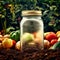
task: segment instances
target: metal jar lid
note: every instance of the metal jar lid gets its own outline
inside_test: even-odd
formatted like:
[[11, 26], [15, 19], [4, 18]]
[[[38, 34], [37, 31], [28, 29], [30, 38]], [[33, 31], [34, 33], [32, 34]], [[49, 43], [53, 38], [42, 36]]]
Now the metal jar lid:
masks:
[[41, 11], [33, 10], [24, 10], [26, 11], [22, 11], [22, 16], [29, 16], [34, 15], [34, 16], [38, 15], [39, 16], [40, 15], [41, 17], [42, 13]]

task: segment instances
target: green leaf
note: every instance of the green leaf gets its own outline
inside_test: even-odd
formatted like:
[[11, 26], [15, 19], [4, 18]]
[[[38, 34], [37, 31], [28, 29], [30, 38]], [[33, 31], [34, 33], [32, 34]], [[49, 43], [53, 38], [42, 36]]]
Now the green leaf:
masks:
[[10, 33], [10, 32], [15, 30], [15, 28], [11, 27], [10, 27], [6, 29], [6, 33]]

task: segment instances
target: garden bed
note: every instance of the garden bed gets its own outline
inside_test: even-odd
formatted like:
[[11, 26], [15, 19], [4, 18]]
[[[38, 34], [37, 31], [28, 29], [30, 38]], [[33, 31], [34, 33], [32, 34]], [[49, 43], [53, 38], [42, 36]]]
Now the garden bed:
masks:
[[37, 49], [27, 49], [23, 52], [19, 51], [15, 49], [0, 49], [0, 60], [60, 60], [60, 50], [59, 49], [57, 50], [47, 50], [49, 49], [41, 50], [41, 51]]

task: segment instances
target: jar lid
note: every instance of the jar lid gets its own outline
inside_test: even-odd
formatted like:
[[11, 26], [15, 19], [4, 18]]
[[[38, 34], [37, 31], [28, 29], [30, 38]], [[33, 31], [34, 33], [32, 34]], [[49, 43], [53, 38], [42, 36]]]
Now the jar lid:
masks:
[[34, 16], [38, 15], [42, 15], [42, 12], [41, 11], [33, 10], [24, 10], [26, 11], [22, 11], [22, 16], [27, 16], [36, 15]]

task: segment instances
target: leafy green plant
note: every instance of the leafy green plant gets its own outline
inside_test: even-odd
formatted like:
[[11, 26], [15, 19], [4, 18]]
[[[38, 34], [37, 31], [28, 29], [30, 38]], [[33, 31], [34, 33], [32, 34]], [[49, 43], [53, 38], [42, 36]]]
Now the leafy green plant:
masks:
[[22, 10], [41, 10], [42, 12], [42, 17], [44, 24], [44, 29], [45, 33], [47, 31], [52, 31], [56, 32], [56, 31], [60, 30], [59, 26], [60, 26], [59, 22], [60, 24], [60, 7], [59, 9], [60, 5], [60, 0], [1, 0], [0, 3], [0, 12], [1, 10], [0, 15], [0, 19], [1, 23], [0, 21], [1, 25], [3, 21], [5, 25], [6, 24], [4, 29], [7, 28], [11, 27], [11, 25], [14, 29], [15, 27], [15, 30], [19, 29], [20, 24], [19, 26], [19, 24], [21, 20], [21, 14]]

